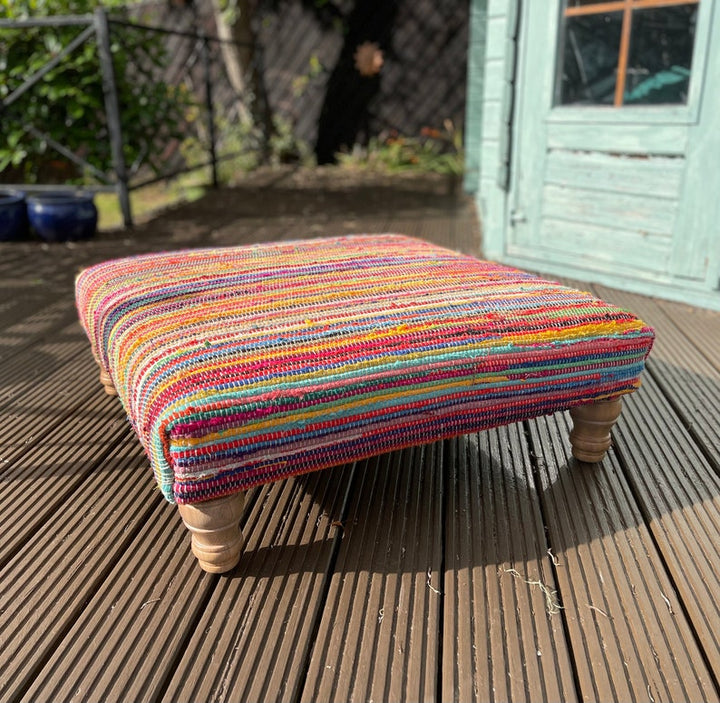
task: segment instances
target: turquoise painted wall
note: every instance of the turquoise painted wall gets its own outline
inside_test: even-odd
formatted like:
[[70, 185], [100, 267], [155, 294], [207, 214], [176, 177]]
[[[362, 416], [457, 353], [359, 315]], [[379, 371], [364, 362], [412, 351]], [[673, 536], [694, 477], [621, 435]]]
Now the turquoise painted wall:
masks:
[[483, 232], [483, 252], [486, 257], [560, 276], [569, 276], [690, 303], [720, 309], [720, 166], [720, 132], [715, 123], [720, 110], [720, 91], [710, 88], [720, 84], [720, 36], [713, 37], [709, 30], [720, 17], [719, 0], [701, 0], [690, 95], [687, 106], [631, 108], [558, 108], [551, 105], [559, 0], [523, 4], [519, 17], [517, 0], [472, 0], [475, 24], [485, 15], [485, 32], [474, 25], [472, 31], [483, 40], [471, 44], [471, 90], [482, 92], [469, 103], [466, 142], [479, 157], [477, 181], [469, 173], [465, 184], [474, 186]]
[[464, 141], [465, 155], [465, 168], [464, 187], [466, 192], [471, 193], [478, 191], [479, 184], [481, 161], [482, 123], [484, 91], [484, 75], [487, 11], [487, 0], [473, 0], [470, 7], [469, 22], [470, 20], [468, 58], [465, 137]]
[[483, 35], [475, 25], [472, 30], [484, 40], [471, 44], [470, 62], [478, 84], [472, 89], [480, 88], [481, 92], [478, 115], [468, 116], [466, 142], [472, 144], [479, 162], [476, 180], [470, 173], [466, 183], [475, 185], [478, 211], [481, 221], [484, 253], [487, 258], [500, 259], [503, 253], [507, 184], [514, 74], [515, 37], [517, 29], [516, 0], [471, 0], [471, 14], [479, 24], [484, 13], [485, 26]]

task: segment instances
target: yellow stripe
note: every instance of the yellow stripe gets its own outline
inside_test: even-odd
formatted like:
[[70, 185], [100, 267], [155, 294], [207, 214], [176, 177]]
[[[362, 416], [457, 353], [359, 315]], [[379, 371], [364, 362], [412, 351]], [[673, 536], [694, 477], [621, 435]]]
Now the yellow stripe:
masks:
[[[533, 335], [520, 335], [512, 340], [513, 344], [520, 346], [528, 344], [535, 344], [559, 339], [563, 341], [588, 337], [588, 328], [592, 328], [596, 335], [598, 329], [609, 325], [616, 334], [618, 331], [615, 326], [608, 323], [604, 325], [583, 325], [570, 336], [567, 329], [559, 330], [551, 330]], [[474, 349], [479, 350], [487, 347], [507, 345], [510, 340], [506, 337], [499, 340], [489, 340], [485, 343], [477, 344], [468, 344], [444, 350], [430, 350], [422, 352], [414, 352], [393, 358], [393, 362], [400, 365], [411, 360], [421, 362], [439, 354], [452, 352], [460, 355]], [[342, 373], [347, 374], [365, 369], [387, 365], [387, 357], [353, 363], [349, 363], [342, 367]], [[311, 380], [338, 376], [339, 370], [330, 371], [319, 370], [293, 376], [293, 387]], [[261, 395], [264, 390], [276, 388], [279, 383], [278, 379], [258, 380], [252, 384], [252, 394]], [[157, 396], [175, 383], [176, 379], [170, 378], [166, 383], [154, 386], [150, 402]], [[200, 390], [192, 396], [193, 402], [217, 396], [217, 390]], [[189, 398], [182, 398], [167, 407], [168, 411], [172, 413], [190, 403]], [[322, 347], [304, 347], [303, 352], [310, 353], [329, 350], [329, 344]], [[225, 363], [213, 366], [213, 371], [219, 371], [238, 363], [232, 359]], [[257, 362], [267, 357], [260, 355], [252, 355], [247, 358], [247, 362]], [[645, 326], [639, 321], [627, 326], [627, 329], [641, 329]], [[290, 355], [300, 353], [296, 348]], [[274, 360], [283, 358], [275, 354]], [[286, 388], [291, 387], [287, 383]]]
[[[178, 438], [172, 440], [174, 448], [187, 449], [197, 445], [218, 440], [226, 440], [231, 437], [236, 438], [254, 433], [270, 431], [274, 428], [285, 425], [289, 422], [293, 423], [310, 421], [327, 414], [327, 409], [314, 407], [299, 414], [294, 414], [281, 418], [269, 418], [251, 423], [247, 423], [238, 428], [204, 435], [200, 438]], [[405, 388], [403, 392], [388, 392], [383, 394], [360, 398], [340, 404], [333, 402], [332, 407], [333, 413], [343, 410], [353, 410], [369, 405], [396, 400], [408, 396], [414, 396], [418, 391], [418, 386]], [[443, 392], [448, 390], [468, 388], [475, 385], [473, 379], [463, 379], [456, 382], [433, 386], [427, 390]]]

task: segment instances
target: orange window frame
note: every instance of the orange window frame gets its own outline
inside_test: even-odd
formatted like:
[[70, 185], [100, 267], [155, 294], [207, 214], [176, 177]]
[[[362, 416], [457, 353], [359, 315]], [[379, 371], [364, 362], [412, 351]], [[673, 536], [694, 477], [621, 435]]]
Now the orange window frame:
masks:
[[698, 4], [700, 0], [615, 0], [572, 7], [565, 7], [564, 16], [569, 17], [623, 11], [623, 16], [621, 28], [621, 37], [618, 60], [617, 75], [614, 98], [614, 106], [619, 107], [623, 105], [623, 97], [625, 90], [626, 76], [629, 54], [632, 23], [632, 10], [637, 9], [657, 8], [667, 6], [672, 6]]

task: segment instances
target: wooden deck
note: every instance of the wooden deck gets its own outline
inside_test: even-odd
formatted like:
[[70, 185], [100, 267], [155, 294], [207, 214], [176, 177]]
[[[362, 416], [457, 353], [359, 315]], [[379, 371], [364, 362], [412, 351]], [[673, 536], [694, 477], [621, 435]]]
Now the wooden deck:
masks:
[[117, 400], [104, 395], [74, 308], [72, 282], [75, 271], [88, 263], [134, 252], [182, 246], [237, 243], [352, 231], [400, 231], [477, 254], [480, 236], [471, 205], [444, 197], [438, 187], [402, 181], [390, 191], [289, 177], [273, 184], [212, 194], [198, 204], [173, 210], [129, 234], [108, 235], [74, 246], [0, 245], [0, 522], [0, 701], [224, 701], [547, 700], [688, 701], [719, 700], [720, 688], [720, 315], [593, 286], [595, 292], [634, 311], [657, 328], [657, 340], [641, 390], [628, 399], [614, 435], [615, 446], [601, 466], [576, 466], [568, 457], [568, 417], [560, 414], [272, 484], [250, 492], [243, 521], [248, 543], [239, 567], [228, 576], [211, 576], [198, 570], [177, 512], [162, 499]]

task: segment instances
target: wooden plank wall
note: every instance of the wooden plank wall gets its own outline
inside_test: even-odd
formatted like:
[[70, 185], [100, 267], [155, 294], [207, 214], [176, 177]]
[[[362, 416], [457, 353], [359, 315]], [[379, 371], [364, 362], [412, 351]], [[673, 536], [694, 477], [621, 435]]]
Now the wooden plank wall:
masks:
[[467, 192], [476, 192], [479, 187], [482, 163], [481, 155], [482, 145], [482, 128], [485, 81], [485, 50], [487, 39], [486, 25], [487, 17], [487, 0], [473, 0], [470, 5], [470, 20], [468, 55], [467, 96], [465, 123], [465, 165], [466, 169], [464, 187]]
[[638, 276], [639, 272], [668, 273], [672, 244], [673, 227], [678, 209], [678, 198], [684, 171], [684, 159], [680, 157], [650, 156], [639, 158], [596, 151], [587, 145], [583, 150], [565, 148], [549, 149], [546, 156], [541, 219], [538, 236], [531, 244], [542, 246], [545, 252], [569, 263], [580, 260], [589, 268], [607, 268], [619, 265], [627, 276]]
[[[504, 251], [506, 191], [502, 184], [506, 181], [506, 170], [510, 151], [509, 132], [511, 116], [510, 101], [512, 97], [512, 84], [515, 70], [514, 59], [515, 55], [514, 40], [516, 28], [516, 0], [487, 0], [485, 39], [484, 45], [471, 45], [471, 52], [483, 53], [484, 68], [481, 123], [475, 126], [480, 134], [480, 173], [477, 206], [481, 216], [483, 232], [483, 253], [487, 258], [496, 259], [501, 257]], [[482, 0], [473, 0], [473, 5], [483, 5]]]
[[[720, 45], [705, 29], [716, 26], [720, 2], [708, 0], [701, 10], [694, 60], [693, 99], [686, 105], [613, 111], [588, 105], [547, 111], [547, 91], [551, 89], [554, 38], [539, 30], [538, 18], [551, 22], [553, 10], [535, 10], [544, 4], [524, 3], [521, 24], [516, 0], [487, 0], [484, 47], [470, 44], [471, 65], [484, 50], [483, 79], [476, 82], [484, 91], [475, 116], [468, 116], [468, 128], [479, 142], [480, 174], [476, 198], [483, 226], [483, 256], [527, 268], [540, 268], [556, 275], [574, 275], [631, 291], [719, 309], [720, 243], [717, 225], [720, 215], [720, 201], [713, 195], [720, 188], [720, 172], [715, 166], [720, 149], [720, 133], [711, 123], [720, 108], [720, 93], [711, 89], [720, 75]], [[528, 74], [521, 80], [526, 89], [516, 92], [514, 82], [519, 68]], [[545, 82], [540, 102], [535, 94], [540, 79]], [[507, 172], [511, 162], [516, 172]], [[476, 0], [479, 9], [486, 3]]]

